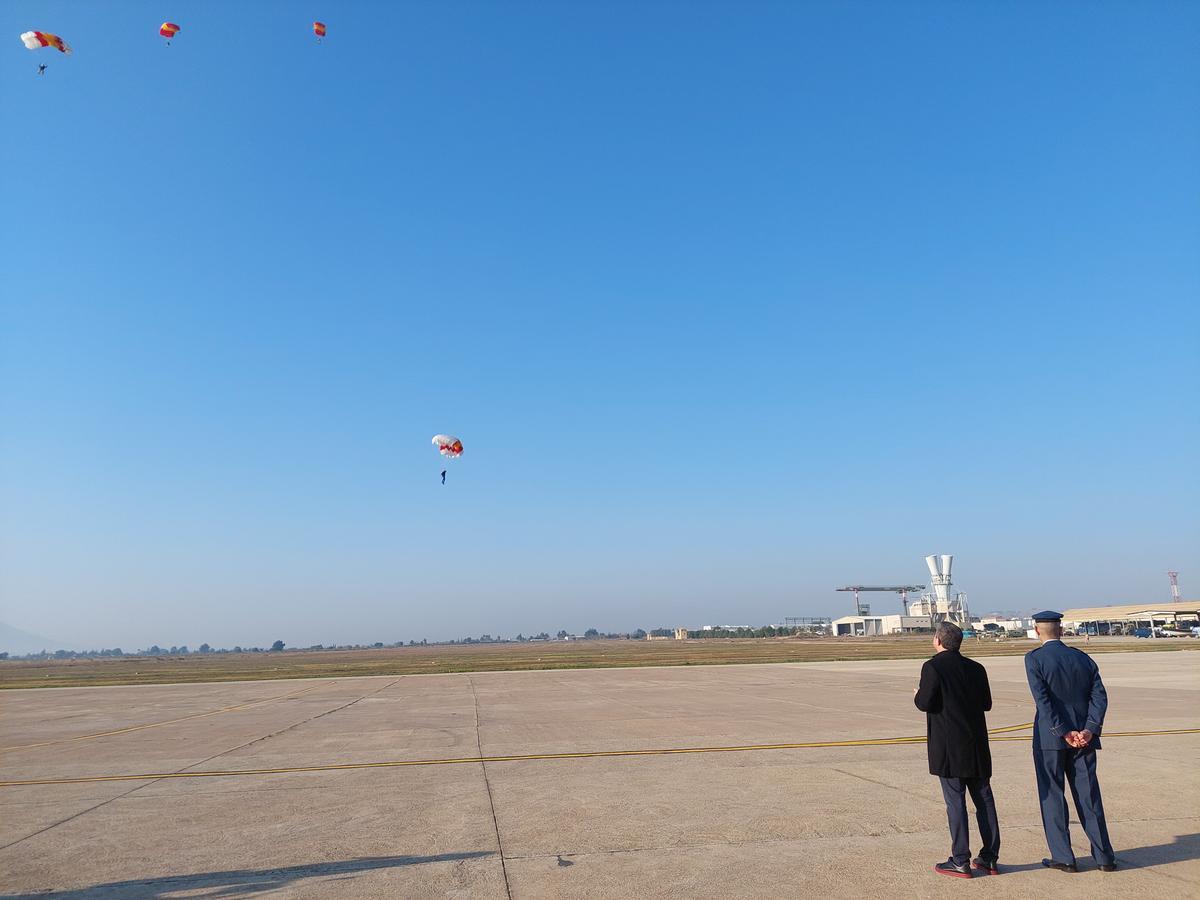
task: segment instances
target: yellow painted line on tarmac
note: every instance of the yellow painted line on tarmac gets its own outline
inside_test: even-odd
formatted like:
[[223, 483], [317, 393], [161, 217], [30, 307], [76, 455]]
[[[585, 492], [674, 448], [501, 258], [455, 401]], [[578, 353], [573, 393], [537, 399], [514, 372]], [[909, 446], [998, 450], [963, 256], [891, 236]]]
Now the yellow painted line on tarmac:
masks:
[[[107, 775], [63, 778], [0, 781], [0, 788], [9, 787], [111, 782], [118, 781], [228, 777], [285, 774], [497, 762], [534, 761], [737, 752], [922, 744], [926, 742], [926, 737], [908, 737], [713, 747], [587, 751], [560, 753], [384, 761], [374, 762], [234, 770]], [[1108, 732], [1105, 737], [1122, 737], [1200, 734], [1198, 728], [1152, 731]], [[1008, 741], [1029, 741], [1029, 736], [1003, 736], [1009, 733], [1032, 727], [1032, 722], [992, 730], [993, 739]]]
[[[325, 771], [517, 761], [533, 761], [729, 752], [745, 752], [771, 750], [856, 747], [925, 743], [926, 736], [887, 738], [714, 747], [584, 751], [566, 753], [385, 761], [365, 763], [324, 765], [262, 769], [90, 776], [70, 778], [0, 781], [0, 787], [59, 784], [93, 783], [110, 781], [151, 780], [173, 778], [196, 778], [299, 773]], [[997, 734], [1030, 728], [1032, 722], [995, 729], [992, 733]]]
[[31, 744], [0, 747], [0, 753], [12, 752], [123, 734], [216, 715], [222, 713], [243, 710], [278, 700], [285, 699], [336, 683], [331, 681], [305, 688], [285, 694], [172, 719], [163, 721], [136, 725], [113, 730], [45, 741]]
[[[1118, 737], [1161, 736], [1196, 734], [1200, 734], [1200, 728], [1187, 729], [1148, 730], [1142, 731], [1105, 731], [1101, 734], [1102, 739]], [[991, 740], [998, 741], [1029, 741], [1028, 736], [994, 736], [1000, 733], [998, 730], [991, 732]]]

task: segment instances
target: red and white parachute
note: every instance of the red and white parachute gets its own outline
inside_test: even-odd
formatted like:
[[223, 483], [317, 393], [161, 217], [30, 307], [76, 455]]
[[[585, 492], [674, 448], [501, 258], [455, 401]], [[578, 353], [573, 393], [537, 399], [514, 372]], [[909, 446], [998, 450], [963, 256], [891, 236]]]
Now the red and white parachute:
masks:
[[29, 31], [21, 34], [21, 40], [28, 49], [35, 50], [45, 47], [52, 47], [67, 55], [72, 52], [70, 46], [60, 37], [53, 34], [37, 31]]
[[463, 444], [458, 438], [451, 435], [439, 434], [432, 437], [432, 442], [442, 456], [454, 459], [461, 457], [464, 450]]
[[[432, 442], [442, 456], [447, 459], [456, 459], [462, 456], [464, 449], [461, 440], [451, 435], [439, 434], [432, 437]], [[443, 468], [441, 472], [441, 484], [446, 484], [447, 469]]]

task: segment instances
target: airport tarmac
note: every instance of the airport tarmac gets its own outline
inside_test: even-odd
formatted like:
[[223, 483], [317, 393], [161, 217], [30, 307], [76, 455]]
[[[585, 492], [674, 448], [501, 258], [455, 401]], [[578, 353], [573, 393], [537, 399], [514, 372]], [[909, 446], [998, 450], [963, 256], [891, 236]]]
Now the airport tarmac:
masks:
[[[911, 705], [919, 660], [553, 671], [6, 691], [0, 694], [0, 894], [5, 896], [116, 897], [281, 896], [523, 898], [1029, 897], [1200, 896], [1200, 733], [1119, 735], [1200, 728], [1200, 652], [1110, 653], [1097, 658], [1111, 698], [1099, 774], [1121, 870], [1097, 872], [1080, 828], [1072, 828], [1080, 874], [1048, 871], [1026, 729], [996, 735], [993, 748], [1004, 874], [965, 881], [935, 875], [930, 868], [950, 852], [944, 807], [920, 742], [855, 743], [924, 735], [924, 716]], [[985, 658], [996, 702], [988, 723], [994, 729], [1031, 723], [1034, 714], [1020, 657]], [[612, 756], [591, 753], [829, 743], [853, 745]]]

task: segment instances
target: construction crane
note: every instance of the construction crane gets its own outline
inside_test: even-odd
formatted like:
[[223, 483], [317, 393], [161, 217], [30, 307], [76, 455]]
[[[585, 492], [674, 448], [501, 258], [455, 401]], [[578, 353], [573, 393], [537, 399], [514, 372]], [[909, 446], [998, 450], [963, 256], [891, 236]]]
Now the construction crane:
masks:
[[840, 592], [854, 592], [856, 614], [862, 616], [870, 614], [869, 606], [865, 607], [861, 604], [859, 596], [861, 592], [894, 592], [900, 595], [904, 615], [908, 615], [908, 607], [907, 600], [909, 592], [924, 590], [925, 585], [885, 586], [875, 586], [853, 585], [835, 589]]
[[1177, 603], [1181, 601], [1181, 597], [1178, 582], [1178, 571], [1168, 571], [1167, 574], [1169, 578], [1172, 596], [1172, 601]]

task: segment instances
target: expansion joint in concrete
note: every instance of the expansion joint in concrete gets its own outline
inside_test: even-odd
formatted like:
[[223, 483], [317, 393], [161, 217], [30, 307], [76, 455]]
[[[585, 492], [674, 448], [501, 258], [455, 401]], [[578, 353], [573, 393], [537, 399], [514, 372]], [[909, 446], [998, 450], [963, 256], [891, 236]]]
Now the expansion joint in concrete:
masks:
[[[400, 679], [396, 679], [385, 686], [332, 709], [309, 717], [285, 728], [225, 750], [177, 770], [182, 773], [220, 757], [292, 730], [315, 720], [344, 709], [397, 683]], [[4, 850], [79, 818], [114, 802], [125, 798], [138, 791], [155, 783], [158, 779], [149, 779], [116, 796], [103, 801], [0, 847], [0, 850]]]
[[478, 696], [472, 676], [466, 675], [472, 693], [474, 712], [474, 719], [478, 753], [481, 758], [480, 762], [489, 804], [507, 898], [511, 900], [512, 894], [508, 875], [505, 855], [497, 817], [493, 795], [487, 771], [487, 763], [482, 758], [484, 754], [482, 748], [480, 726]]

